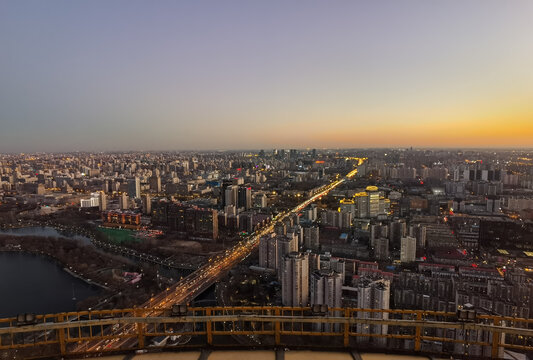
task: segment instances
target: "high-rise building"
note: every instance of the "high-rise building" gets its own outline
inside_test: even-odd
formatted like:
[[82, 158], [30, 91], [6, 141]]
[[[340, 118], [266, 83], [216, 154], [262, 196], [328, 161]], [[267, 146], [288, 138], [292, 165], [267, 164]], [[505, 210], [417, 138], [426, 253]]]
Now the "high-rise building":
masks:
[[389, 236], [389, 228], [387, 224], [383, 224], [381, 222], [377, 223], [372, 223], [370, 226], [370, 239], [369, 237], [371, 247], [376, 247], [376, 240], [380, 238], [388, 238]]
[[201, 240], [205, 239], [216, 240], [218, 237], [218, 213], [216, 210], [200, 208], [191, 208], [187, 213], [188, 217], [187, 218], [188, 223], [192, 223], [191, 217], [194, 217], [194, 227], [188, 229], [189, 238]]
[[142, 208], [143, 214], [151, 214], [151, 198], [149, 194], [146, 194], [142, 196]]
[[309, 227], [304, 227], [303, 230], [303, 239], [304, 245], [306, 249], [318, 250], [319, 248], [319, 230], [318, 226], [313, 226]]
[[400, 260], [403, 264], [404, 263], [414, 262], [416, 258], [416, 246], [417, 242], [415, 237], [412, 237], [408, 236], [406, 237], [402, 237], [401, 240], [401, 249]]
[[[310, 300], [309, 298], [310, 305], [327, 305], [331, 308], [340, 308], [342, 305], [342, 292], [343, 276], [340, 274], [332, 270], [323, 269], [312, 272], [310, 282]], [[340, 324], [335, 324], [333, 327], [328, 324], [319, 324], [314, 325], [314, 331], [340, 331]]]
[[266, 208], [267, 206], [267, 196], [264, 194], [256, 194], [254, 198], [254, 205], [257, 207], [262, 208]]
[[129, 197], [137, 199], [140, 198], [141, 191], [140, 182], [140, 177], [136, 177], [133, 179], [128, 180], [128, 193]]
[[251, 208], [252, 206], [252, 196], [251, 187], [239, 187], [238, 190], [238, 194], [237, 207], [240, 208], [244, 208], [247, 210]]
[[281, 273], [280, 268], [283, 262], [283, 258], [287, 255], [294, 252], [298, 252], [298, 239], [297, 235], [293, 234], [287, 234], [286, 236], [282, 236], [278, 235], [277, 238], [277, 252], [278, 258], [277, 262], [278, 268], [278, 277], [281, 277]]
[[233, 185], [226, 187], [224, 196], [225, 201], [224, 202], [225, 206], [233, 205], [236, 206], [238, 205], [238, 186], [234, 185]]
[[127, 193], [123, 192], [119, 198], [119, 206], [121, 210], [125, 210], [129, 209], [129, 198]]
[[387, 238], [381, 237], [374, 240], [375, 245], [374, 248], [374, 255], [376, 259], [384, 260], [388, 259], [389, 255], [389, 239]]
[[307, 255], [305, 254], [295, 252], [291, 252], [283, 258], [282, 262], [281, 271], [282, 295], [282, 305], [287, 306], [298, 307], [307, 306], [309, 302], [309, 267]]
[[105, 192], [104, 191], [100, 191], [99, 194], [99, 210], [102, 211], [106, 211], [107, 209], [107, 196]]
[[398, 249], [401, 245], [401, 238], [405, 236], [406, 236], [407, 227], [406, 222], [402, 219], [396, 219], [390, 223], [389, 230], [389, 237], [391, 246], [395, 249]]
[[369, 186], [365, 189], [368, 195], [368, 216], [372, 218], [377, 216], [379, 214], [380, 206], [379, 204], [380, 200], [380, 195], [377, 187], [375, 186]]
[[149, 184], [150, 184], [150, 188], [151, 190], [156, 192], [159, 193], [162, 191], [161, 181], [161, 177], [156, 175], [150, 177]]
[[311, 275], [310, 288], [310, 305], [326, 304], [330, 307], [342, 307], [342, 286], [343, 282], [342, 275], [330, 269], [315, 270]]
[[[358, 294], [357, 307], [363, 309], [390, 309], [390, 280], [379, 280], [373, 281], [364, 278], [359, 281], [357, 288]], [[388, 335], [388, 325], [379, 325], [357, 324], [357, 332], [363, 334], [375, 334]], [[364, 312], [362, 311], [358, 313], [358, 319], [389, 319], [389, 314], [385, 312]], [[373, 344], [381, 346], [386, 346], [387, 337], [372, 337], [371, 340]], [[358, 337], [358, 341], [365, 342], [369, 341], [369, 338], [362, 337]]]
[[266, 268], [273, 269], [277, 269], [278, 267], [277, 260], [278, 262], [278, 254], [277, 239], [276, 235], [272, 233], [264, 236], [260, 238], [259, 249], [259, 266]]
[[427, 233], [426, 226], [425, 226], [421, 224], [417, 224], [415, 225], [411, 225], [409, 229], [409, 236], [417, 238], [416, 239], [416, 245], [417, 249], [425, 249], [426, 245], [426, 231]]
[[367, 193], [365, 192], [359, 192], [354, 195], [354, 202], [356, 214], [357, 219], [358, 218], [368, 218], [369, 216], [368, 207], [369, 209], [369, 198]]
[[278, 276], [280, 279], [281, 275], [280, 270], [283, 258], [290, 253], [298, 251], [298, 238], [296, 234], [284, 235], [279, 235], [272, 233], [273, 234], [266, 235], [260, 238], [259, 249], [259, 265], [266, 268], [278, 270]]

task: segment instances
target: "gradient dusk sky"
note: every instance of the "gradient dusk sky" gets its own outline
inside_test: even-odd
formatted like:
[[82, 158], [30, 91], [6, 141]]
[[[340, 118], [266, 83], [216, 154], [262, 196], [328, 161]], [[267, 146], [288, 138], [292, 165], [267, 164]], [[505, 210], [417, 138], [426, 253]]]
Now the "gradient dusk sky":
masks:
[[533, 147], [533, 0], [445, 0], [293, 1], [142, 1], [0, 0], [0, 152], [225, 149], [417, 146], [422, 147]]

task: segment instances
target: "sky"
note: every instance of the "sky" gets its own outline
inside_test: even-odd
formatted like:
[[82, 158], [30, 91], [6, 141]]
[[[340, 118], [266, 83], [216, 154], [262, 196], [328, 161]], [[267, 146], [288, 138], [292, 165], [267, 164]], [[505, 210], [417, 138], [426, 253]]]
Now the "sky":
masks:
[[171, 1], [101, 0], [82, 1], [0, 0], [0, 152], [154, 150], [190, 150], [294, 148], [421, 147], [533, 147], [533, 0], [463, 0], [281, 1], [217, 0]]

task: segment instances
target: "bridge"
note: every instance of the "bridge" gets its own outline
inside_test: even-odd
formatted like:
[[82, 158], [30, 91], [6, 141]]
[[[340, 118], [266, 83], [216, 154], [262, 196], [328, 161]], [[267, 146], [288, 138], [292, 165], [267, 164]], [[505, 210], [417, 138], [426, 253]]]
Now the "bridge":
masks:
[[[176, 306], [164, 308], [141, 308], [76, 312], [56, 314], [38, 315], [34, 317], [0, 319], [0, 358], [35, 358], [96, 356], [136, 351], [204, 349], [274, 349], [355, 350], [359, 351], [374, 350], [413, 354], [431, 354], [439, 356], [465, 355], [472, 358], [480, 357], [503, 358], [504, 351], [525, 352], [533, 350], [533, 319], [522, 319], [473, 313], [464, 317], [459, 314], [418, 310], [377, 310], [350, 308], [307, 307], [303, 308], [281, 307], [197, 307]], [[123, 331], [130, 328], [135, 331]]]

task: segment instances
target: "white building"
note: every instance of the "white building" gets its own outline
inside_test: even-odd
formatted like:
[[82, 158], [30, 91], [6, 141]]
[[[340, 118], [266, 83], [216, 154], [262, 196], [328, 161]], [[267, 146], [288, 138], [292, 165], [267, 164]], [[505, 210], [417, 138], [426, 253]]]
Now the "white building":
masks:
[[[357, 287], [358, 291], [358, 296], [357, 307], [363, 309], [390, 309], [390, 281], [381, 279], [381, 280], [372, 281], [368, 279], [361, 279]], [[388, 331], [388, 325], [379, 325], [357, 324], [357, 332], [363, 334], [376, 334], [387, 335]], [[358, 319], [389, 319], [389, 314], [385, 312], [364, 312], [362, 311], [358, 313]], [[358, 337], [358, 342], [367, 342], [371, 339], [371, 341], [374, 345], [383, 346], [387, 346], [387, 339], [384, 337], [374, 337], [370, 338], [364, 337]]]
[[309, 302], [309, 267], [307, 255], [295, 252], [292, 252], [283, 258], [282, 262], [281, 271], [282, 297], [282, 305], [287, 306], [300, 307], [307, 306]]
[[401, 240], [401, 249], [400, 260], [403, 264], [404, 263], [414, 262], [416, 258], [416, 247], [417, 241], [415, 237], [408, 236], [406, 237], [402, 237]]
[[[342, 305], [342, 293], [343, 275], [332, 270], [323, 270], [315, 270], [311, 275], [310, 288], [310, 305], [328, 305], [329, 308], [340, 308]], [[340, 331], [340, 324], [336, 324], [333, 329], [327, 324], [315, 324], [314, 329], [316, 331]]]
[[92, 193], [91, 196], [91, 198], [87, 199], [81, 199], [80, 202], [80, 207], [82, 208], [86, 208], [99, 207], [100, 205], [100, 193]]

